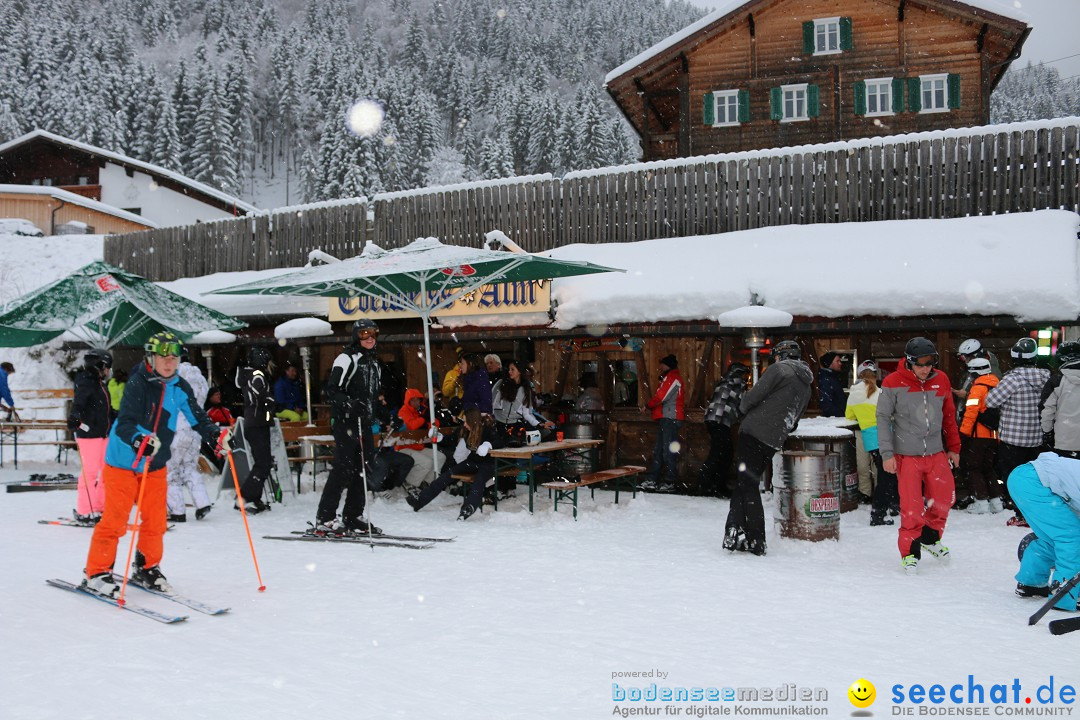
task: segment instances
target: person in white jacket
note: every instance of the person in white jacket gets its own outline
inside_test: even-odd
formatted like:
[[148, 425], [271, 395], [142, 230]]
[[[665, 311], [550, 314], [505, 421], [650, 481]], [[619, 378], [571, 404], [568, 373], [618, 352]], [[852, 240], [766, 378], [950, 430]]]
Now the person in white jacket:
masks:
[[[186, 522], [186, 502], [184, 487], [190, 493], [195, 507], [195, 518], [201, 520], [208, 514], [212, 506], [198, 465], [198, 461], [202, 440], [201, 436], [195, 432], [181, 413], [177, 418], [175, 435], [172, 445], [172, 455], [167, 464], [168, 490], [167, 496], [168, 518], [170, 522]], [[205, 404], [209, 388], [208, 383], [198, 368], [190, 363], [185, 355], [178, 367], [177, 374], [190, 385], [200, 407]]]

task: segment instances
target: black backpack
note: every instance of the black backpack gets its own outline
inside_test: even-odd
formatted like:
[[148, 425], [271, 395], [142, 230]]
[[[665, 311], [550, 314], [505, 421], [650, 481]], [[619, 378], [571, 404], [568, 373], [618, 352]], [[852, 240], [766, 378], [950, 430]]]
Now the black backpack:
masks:
[[982, 425], [992, 431], [996, 431], [999, 429], [1001, 412], [999, 408], [994, 408], [986, 407], [977, 417], [976, 422]]

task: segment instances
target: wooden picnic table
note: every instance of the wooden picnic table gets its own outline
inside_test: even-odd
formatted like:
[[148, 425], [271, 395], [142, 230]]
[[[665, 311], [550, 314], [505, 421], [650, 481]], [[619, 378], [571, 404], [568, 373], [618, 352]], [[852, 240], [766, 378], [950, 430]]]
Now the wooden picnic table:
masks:
[[[10, 442], [13, 448], [14, 467], [18, 468], [18, 451], [19, 445], [53, 445], [57, 447], [57, 462], [60, 462], [62, 455], [66, 459], [66, 452], [77, 445], [74, 439], [70, 437], [66, 421], [62, 420], [21, 420], [17, 421], [0, 421], [0, 466], [3, 466], [3, 454], [4, 446]], [[19, 436], [25, 431], [54, 431], [55, 437], [51, 440], [25, 440], [20, 443]]]
[[[565, 439], [561, 441], [542, 442], [538, 444], [519, 447], [509, 447], [491, 450], [490, 454], [495, 460], [496, 464], [495, 473], [498, 478], [501, 469], [512, 467], [525, 470], [528, 476], [529, 496], [529, 512], [533, 513], [533, 496], [536, 490], [535, 461], [536, 456], [542, 454], [562, 455], [568, 453], [575, 454], [602, 445], [604, 440], [594, 439]], [[527, 461], [527, 466], [522, 466], [521, 461]]]

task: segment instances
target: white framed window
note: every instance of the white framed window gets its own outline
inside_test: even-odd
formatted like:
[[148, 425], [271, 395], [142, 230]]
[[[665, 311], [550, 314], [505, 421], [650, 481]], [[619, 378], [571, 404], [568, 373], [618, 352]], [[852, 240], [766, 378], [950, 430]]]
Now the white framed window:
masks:
[[805, 121], [809, 119], [807, 96], [807, 83], [788, 85], [781, 86], [781, 103], [782, 115], [781, 122]]
[[893, 102], [892, 98], [893, 84], [893, 78], [877, 78], [865, 80], [866, 96], [866, 116], [872, 116], [893, 115]]
[[739, 90], [725, 90], [723, 91], [713, 91], [713, 97], [715, 106], [713, 127], [729, 126], [739, 125]]
[[814, 19], [814, 55], [836, 54], [842, 52], [839, 17]]
[[945, 112], [949, 111], [948, 96], [948, 74], [920, 75], [921, 101], [920, 113], [928, 113]]

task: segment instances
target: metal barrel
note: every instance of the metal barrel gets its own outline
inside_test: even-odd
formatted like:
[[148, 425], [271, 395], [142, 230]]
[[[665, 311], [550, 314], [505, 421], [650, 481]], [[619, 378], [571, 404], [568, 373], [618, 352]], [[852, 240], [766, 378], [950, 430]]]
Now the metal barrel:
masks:
[[838, 540], [841, 508], [840, 458], [838, 454], [831, 452], [799, 449], [782, 451], [780, 476], [774, 477], [773, 484], [776, 507], [774, 517], [780, 536], [811, 541]]
[[[583, 474], [595, 471], [598, 466], [599, 451], [596, 447], [566, 454], [562, 462], [564, 467], [568, 474]], [[589, 423], [571, 423], [565, 423], [561, 428], [566, 439], [595, 439], [598, 429], [596, 425]]]
[[840, 504], [841, 512], [848, 512], [858, 509], [859, 503], [858, 471], [854, 433], [844, 437], [834, 436], [821, 437], [791, 436], [785, 444], [785, 450], [823, 452], [838, 456], [838, 480], [840, 484]]

